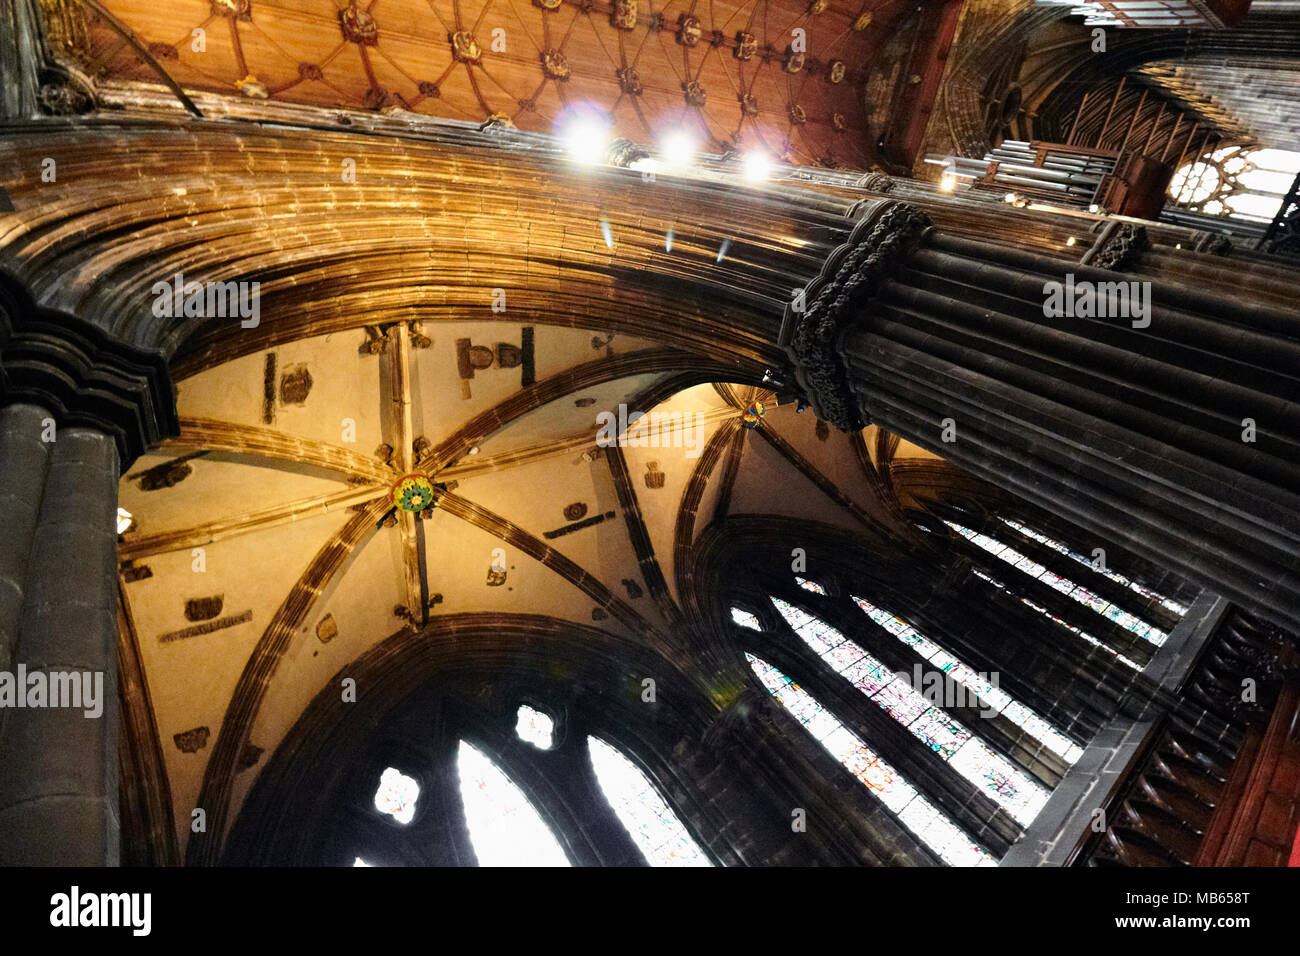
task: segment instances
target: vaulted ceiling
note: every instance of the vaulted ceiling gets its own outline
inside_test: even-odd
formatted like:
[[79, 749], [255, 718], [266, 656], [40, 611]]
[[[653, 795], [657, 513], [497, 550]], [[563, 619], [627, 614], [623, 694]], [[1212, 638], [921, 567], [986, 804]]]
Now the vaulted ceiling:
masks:
[[[696, 536], [723, 515], [778, 513], [866, 533], [892, 518], [876, 465], [876, 435], [843, 435], [752, 387], [705, 383], [687, 387], [655, 343], [602, 330], [475, 322], [400, 323], [305, 337], [205, 367], [179, 382], [181, 436], [134, 463], [120, 483], [120, 502], [136, 522], [120, 543], [123, 623], [138, 651], [163, 752], [179, 847], [187, 843], [192, 808], [230, 801], [224, 823], [232, 821], [262, 766], [314, 696], [345, 678], [349, 663], [386, 638], [440, 615], [538, 614], [638, 639], [665, 651], [683, 614], [680, 588]], [[668, 422], [645, 447], [606, 448], [597, 444], [601, 411], [618, 415], [620, 403]], [[394, 509], [389, 492], [407, 474], [427, 475], [436, 488], [437, 502], [421, 514]], [[769, 408], [758, 429], [742, 428], [744, 409], [763, 398]], [[886, 455], [926, 457], [906, 444]]]

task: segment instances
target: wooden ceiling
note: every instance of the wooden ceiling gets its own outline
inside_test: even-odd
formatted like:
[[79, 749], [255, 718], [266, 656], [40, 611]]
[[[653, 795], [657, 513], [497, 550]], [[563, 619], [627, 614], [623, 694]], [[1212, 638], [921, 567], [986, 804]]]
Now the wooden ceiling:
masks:
[[[408, 110], [435, 116], [480, 122], [499, 115], [525, 130], [553, 133], [584, 103], [608, 114], [617, 134], [641, 143], [656, 143], [671, 131], [684, 127], [706, 151], [758, 148], [801, 164], [868, 168], [873, 154], [862, 99], [863, 84], [895, 20], [913, 8], [900, 0], [530, 0], [185, 0], [163, 4], [143, 0], [105, 0], [103, 8], [138, 39], [160, 67], [184, 87], [329, 107]], [[96, 79], [157, 80], [156, 75], [99, 13], [91, 13], [64, 43]], [[81, 6], [67, 0], [64, 14]]]

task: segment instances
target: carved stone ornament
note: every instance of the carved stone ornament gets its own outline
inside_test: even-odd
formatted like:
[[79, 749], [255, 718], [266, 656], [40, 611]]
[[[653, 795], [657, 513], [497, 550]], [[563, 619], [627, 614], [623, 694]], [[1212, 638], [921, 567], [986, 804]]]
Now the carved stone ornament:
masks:
[[[647, 148], [630, 140], [620, 137], [612, 141], [606, 151], [605, 159], [608, 164], [622, 168], [629, 168], [634, 161], [650, 157], [650, 153]], [[576, 404], [586, 400], [578, 399]]]
[[689, 106], [696, 107], [703, 107], [707, 100], [707, 93], [702, 84], [697, 81], [692, 80], [682, 84], [685, 101]]
[[47, 115], [62, 116], [76, 115], [88, 112], [93, 108], [93, 97], [76, 83], [61, 77], [51, 77], [51, 81], [42, 83], [38, 92], [38, 101], [41, 111]]
[[752, 59], [756, 53], [758, 48], [757, 39], [754, 34], [743, 31], [738, 31], [735, 36], [736, 44], [733, 54], [737, 60], [746, 61]]
[[866, 29], [871, 23], [873, 18], [871, 13], [865, 12], [858, 16], [853, 25], [852, 29], [856, 32], [860, 32]]
[[482, 49], [473, 35], [467, 31], [458, 31], [449, 35], [449, 40], [451, 44], [454, 58], [459, 62], [475, 64], [480, 62], [482, 54]]
[[835, 132], [843, 132], [847, 130], [847, 123], [846, 119], [842, 113], [836, 112], [831, 115], [831, 125]]
[[877, 203], [871, 213], [854, 227], [848, 241], [831, 252], [818, 277], [786, 307], [779, 342], [793, 361], [796, 377], [819, 417], [848, 432], [865, 426], [837, 349], [840, 335], [847, 323], [861, 320], [882, 281], [919, 245], [932, 221], [915, 206], [888, 200]]
[[553, 11], [558, 10], [562, 3], [562, 0], [533, 0], [534, 5], [546, 11]]
[[831, 84], [839, 84], [844, 80], [846, 73], [846, 66], [843, 60], [831, 60], [828, 70], [828, 79]]
[[204, 726], [173, 735], [174, 743], [182, 753], [194, 753], [206, 746], [210, 731], [208, 727]]
[[636, 70], [632, 66], [617, 67], [616, 74], [621, 92], [638, 97], [643, 91], [642, 83]]
[[703, 30], [699, 18], [690, 14], [681, 14], [678, 19], [678, 28], [676, 34], [676, 41], [680, 44], [687, 47], [695, 47], [703, 36]]
[[806, 55], [788, 48], [783, 61], [783, 67], [784, 71], [790, 74], [797, 74], [804, 66]]
[[338, 11], [338, 15], [342, 34], [345, 40], [363, 46], [376, 46], [378, 41], [378, 29], [376, 20], [370, 13], [358, 7], [355, 0], [348, 6]]
[[742, 113], [747, 116], [754, 116], [758, 115], [759, 109], [756, 99], [752, 93], [747, 92], [740, 95], [739, 98]]
[[1122, 223], [1111, 234], [1090, 251], [1087, 264], [1093, 267], [1115, 271], [1122, 271], [1132, 267], [1143, 252], [1149, 248], [1150, 244], [1145, 227], [1130, 223]]
[[251, 0], [209, 0], [210, 13], [214, 16], [232, 17], [245, 22], [251, 22]]
[[806, 113], [802, 106], [795, 104], [791, 104], [788, 108], [788, 113], [790, 121], [795, 125], [804, 125], [807, 120]]
[[565, 56], [560, 50], [552, 48], [544, 51], [539, 54], [545, 76], [560, 81], [567, 81], [570, 76], [570, 70]]
[[880, 171], [873, 171], [865, 174], [857, 181], [856, 186], [881, 193], [887, 193], [893, 189], [894, 183], [890, 177]]
[[637, 24], [638, 12], [638, 0], [614, 0], [611, 10], [610, 19], [611, 25], [617, 29], [628, 31], [633, 30]]

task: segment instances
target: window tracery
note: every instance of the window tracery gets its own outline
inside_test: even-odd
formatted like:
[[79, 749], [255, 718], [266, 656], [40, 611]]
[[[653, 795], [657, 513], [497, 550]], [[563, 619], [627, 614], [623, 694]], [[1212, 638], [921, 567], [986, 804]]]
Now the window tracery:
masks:
[[542, 750], [550, 750], [554, 744], [554, 720], [548, 715], [524, 703], [519, 707], [517, 713], [516, 733], [519, 738]]
[[1300, 167], [1300, 152], [1238, 145], [1217, 149], [1205, 156], [1186, 163], [1176, 171], [1170, 183], [1168, 195], [1172, 203], [1181, 208], [1212, 215], [1251, 220], [1264, 223], [1271, 222]]
[[393, 767], [384, 769], [374, 797], [374, 805], [380, 812], [390, 815], [398, 822], [404, 824], [410, 823], [414, 816], [416, 803], [420, 792], [420, 787], [416, 780]]

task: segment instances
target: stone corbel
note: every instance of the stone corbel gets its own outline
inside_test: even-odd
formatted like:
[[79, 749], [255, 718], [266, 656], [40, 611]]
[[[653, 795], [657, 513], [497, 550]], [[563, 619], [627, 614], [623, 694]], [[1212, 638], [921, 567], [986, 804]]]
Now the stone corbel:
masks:
[[865, 426], [840, 356], [841, 336], [869, 304], [880, 281], [920, 244], [932, 221], [916, 207], [893, 200], [869, 200], [855, 205], [850, 213], [860, 216], [847, 241], [831, 252], [817, 277], [795, 295], [785, 309], [778, 343], [790, 358], [798, 388], [819, 417], [848, 433]]

